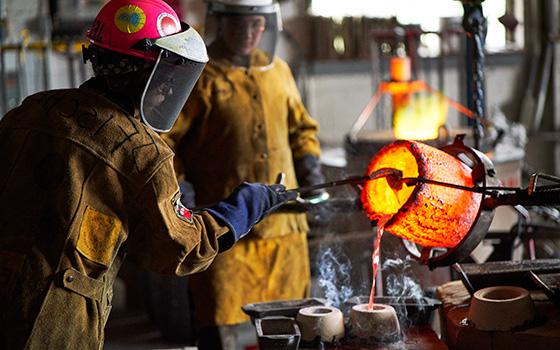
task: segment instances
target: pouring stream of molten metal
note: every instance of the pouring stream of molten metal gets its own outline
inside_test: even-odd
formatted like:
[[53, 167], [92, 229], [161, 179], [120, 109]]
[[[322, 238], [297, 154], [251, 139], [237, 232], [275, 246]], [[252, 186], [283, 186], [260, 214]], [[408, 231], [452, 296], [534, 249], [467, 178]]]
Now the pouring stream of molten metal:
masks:
[[383, 235], [385, 222], [388, 218], [378, 221], [377, 230], [377, 238], [376, 238], [372, 256], [372, 284], [371, 288], [369, 301], [368, 306], [368, 310], [373, 310], [375, 290], [375, 284], [376, 280], [377, 272], [379, 268], [380, 255], [380, 249], [381, 239]]

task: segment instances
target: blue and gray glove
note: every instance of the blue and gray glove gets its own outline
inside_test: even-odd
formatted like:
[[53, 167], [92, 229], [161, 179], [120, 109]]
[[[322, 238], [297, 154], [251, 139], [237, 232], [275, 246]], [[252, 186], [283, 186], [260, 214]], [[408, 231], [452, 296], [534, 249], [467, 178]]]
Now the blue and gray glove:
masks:
[[287, 191], [283, 185], [278, 184], [270, 185], [266, 185], [258, 183], [249, 183], [245, 182], [237, 187], [229, 197], [206, 209], [209, 212], [216, 218], [225, 223], [233, 234], [236, 241], [246, 235], [254, 225], [263, 219], [267, 214], [281, 205], [291, 200], [295, 200], [297, 196], [296, 192]]

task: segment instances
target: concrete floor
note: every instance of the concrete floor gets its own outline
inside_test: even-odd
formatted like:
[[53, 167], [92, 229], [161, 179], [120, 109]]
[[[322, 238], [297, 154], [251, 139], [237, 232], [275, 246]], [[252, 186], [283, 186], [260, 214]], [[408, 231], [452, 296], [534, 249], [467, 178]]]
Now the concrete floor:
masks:
[[161, 332], [151, 323], [147, 314], [141, 313], [128, 313], [124, 314], [111, 315], [106, 327], [106, 337], [104, 350], [129, 350], [152, 349], [198, 349], [190, 344], [170, 342], [162, 338]]
[[[161, 333], [157, 328], [150, 320], [148, 315], [140, 310], [136, 312], [118, 312], [111, 314], [105, 330], [106, 331], [105, 350], [194, 350], [198, 348], [192, 344], [170, 341], [163, 338]], [[250, 322], [236, 327], [236, 332], [238, 336], [237, 350], [243, 350], [256, 349], [256, 332], [254, 327]]]

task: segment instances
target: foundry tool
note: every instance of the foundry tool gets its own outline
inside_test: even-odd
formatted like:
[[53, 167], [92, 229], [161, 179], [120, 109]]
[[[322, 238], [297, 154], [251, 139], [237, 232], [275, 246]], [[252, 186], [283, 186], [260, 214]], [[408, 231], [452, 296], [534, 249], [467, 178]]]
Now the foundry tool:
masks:
[[[303, 186], [287, 190], [288, 192], [307, 193], [319, 189], [331, 188], [346, 185], [359, 186], [370, 180], [385, 178], [391, 186], [400, 186], [400, 181], [402, 177], [402, 172], [396, 169], [388, 168], [382, 168], [370, 173], [369, 176], [351, 176], [344, 179], [306, 186]], [[289, 212], [304, 212], [309, 210], [315, 204], [308, 205], [301, 203], [287, 203], [280, 206], [276, 211]], [[347, 207], [351, 210], [355, 210], [355, 206], [351, 205], [350, 206], [348, 201], [343, 201], [340, 203], [336, 202], [334, 206], [338, 208]], [[279, 173], [274, 184], [284, 184], [285, 178], [285, 173]], [[197, 206], [191, 209], [197, 211], [204, 210], [208, 206]]]
[[[485, 236], [492, 221], [495, 207], [506, 205], [515, 206], [560, 205], [560, 178], [544, 174], [534, 174], [527, 188], [500, 187], [492, 162], [483, 154], [463, 144], [464, 135], [459, 135], [452, 144], [438, 149], [413, 141], [398, 141], [387, 146], [378, 153], [371, 162], [369, 169], [374, 171], [379, 163], [384, 167], [399, 164], [404, 175], [386, 185], [380, 182], [366, 182], [362, 196], [363, 207], [372, 221], [389, 213], [391, 217], [384, 228], [402, 238], [406, 249], [422, 263], [432, 268], [451, 265], [466, 258]], [[379, 193], [395, 192], [393, 207], [388, 207], [391, 203], [380, 200]], [[539, 185], [540, 178], [555, 183], [551, 185]], [[416, 244], [422, 246], [421, 251]]]
[[[481, 203], [480, 210], [486, 212], [491, 212], [499, 206], [509, 205], [514, 207], [521, 206], [552, 206], [560, 204], [560, 179], [544, 174], [533, 174], [531, 177], [531, 185], [527, 188], [502, 187], [498, 186], [474, 187], [468, 187], [421, 178], [403, 178], [402, 182], [408, 186], [413, 186], [419, 183], [428, 184], [478, 193], [483, 194], [484, 197]], [[477, 244], [486, 236], [487, 227], [479, 233], [473, 232], [472, 242], [467, 245]], [[537, 186], [536, 181], [537, 177], [546, 178], [549, 180], [559, 182], [558, 184], [550, 185]], [[442, 260], [433, 257], [428, 263], [430, 267], [441, 266], [440, 263], [448, 265], [450, 261], [446, 259]], [[462, 261], [464, 252], [456, 256]], [[411, 247], [410, 243], [405, 245], [407, 249]], [[426, 257], [426, 252], [419, 255]]]
[[331, 188], [339, 186], [348, 185], [363, 185], [366, 181], [373, 180], [383, 178], [387, 179], [391, 186], [397, 184], [401, 181], [402, 177], [402, 172], [399, 170], [391, 168], [382, 168], [372, 172], [368, 175], [362, 176], [353, 176], [343, 179], [324, 183], [300, 187], [288, 190], [300, 193], [305, 193], [313, 191], [319, 189]]

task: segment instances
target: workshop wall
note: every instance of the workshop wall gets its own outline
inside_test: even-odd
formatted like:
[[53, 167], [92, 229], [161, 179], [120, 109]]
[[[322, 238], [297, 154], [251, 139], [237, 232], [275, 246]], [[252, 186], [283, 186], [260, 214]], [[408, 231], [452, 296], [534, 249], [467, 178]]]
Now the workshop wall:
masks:
[[[4, 53], [5, 87], [7, 98], [4, 104], [0, 99], [0, 114], [18, 105], [24, 97], [41, 90], [77, 86], [92, 75], [90, 67], [81, 63], [81, 43], [76, 37], [59, 35], [57, 41], [46, 51], [31, 48], [33, 43], [41, 43], [44, 38], [45, 23], [41, 19], [48, 10], [40, 5], [47, 2], [31, 0], [8, 1], [0, 0], [0, 13], [3, 42], [15, 46]], [[291, 24], [281, 39], [278, 54], [289, 62], [296, 73], [303, 98], [310, 112], [321, 124], [320, 138], [325, 145], [339, 146], [352, 125], [375, 91], [380, 77], [374, 80], [373, 62], [359, 54], [355, 58], [343, 56], [336, 59], [309, 59], [304, 49], [312, 44], [301, 45], [303, 31]], [[507, 103], [511, 97], [521, 59], [520, 53], [488, 55], [486, 69], [487, 103], [489, 114], [496, 107]], [[444, 73], [446, 95], [464, 103], [463, 69], [460, 57], [450, 57], [446, 59]], [[67, 4], [84, 7], [82, 13], [74, 18], [68, 13], [63, 16], [66, 21], [73, 19], [85, 21], [92, 15], [90, 8], [95, 1], [64, 0]], [[301, 10], [301, 3], [282, 2], [283, 17], [288, 24]], [[450, 110], [448, 120], [451, 128], [466, 124], [465, 118]], [[432, 63], [421, 78], [430, 83], [434, 82], [436, 64]], [[390, 113], [390, 103], [382, 103], [375, 112], [383, 115]], [[201, 23], [202, 10], [191, 13], [193, 22]], [[379, 123], [372, 118], [364, 128], [379, 128]], [[195, 4], [200, 0], [185, 0], [185, 4]], [[299, 35], [300, 45], [292, 40]], [[309, 37], [302, 40], [313, 40]]]
[[[312, 63], [307, 78], [308, 82], [304, 85], [307, 106], [312, 116], [321, 123], [320, 136], [322, 141], [325, 145], [340, 146], [345, 136], [374, 93], [377, 87], [372, 78], [371, 62], [367, 61], [339, 61], [329, 62], [324, 61]], [[486, 70], [486, 89], [487, 105], [489, 114], [500, 108], [512, 98], [522, 59], [521, 53], [488, 55]], [[464, 103], [462, 80], [463, 68], [458, 57], [447, 59], [444, 72], [445, 82], [445, 89], [444, 94], [453, 99]], [[449, 127], [455, 128], [466, 125], [466, 118], [450, 108], [448, 118]], [[390, 113], [390, 106], [387, 102], [384, 106], [379, 106], [375, 111], [375, 116], [379, 116]], [[375, 118], [373, 116], [363, 128], [367, 130], [375, 128]], [[433, 79], [427, 78], [428, 83]], [[428, 75], [434, 75], [433, 71]]]

